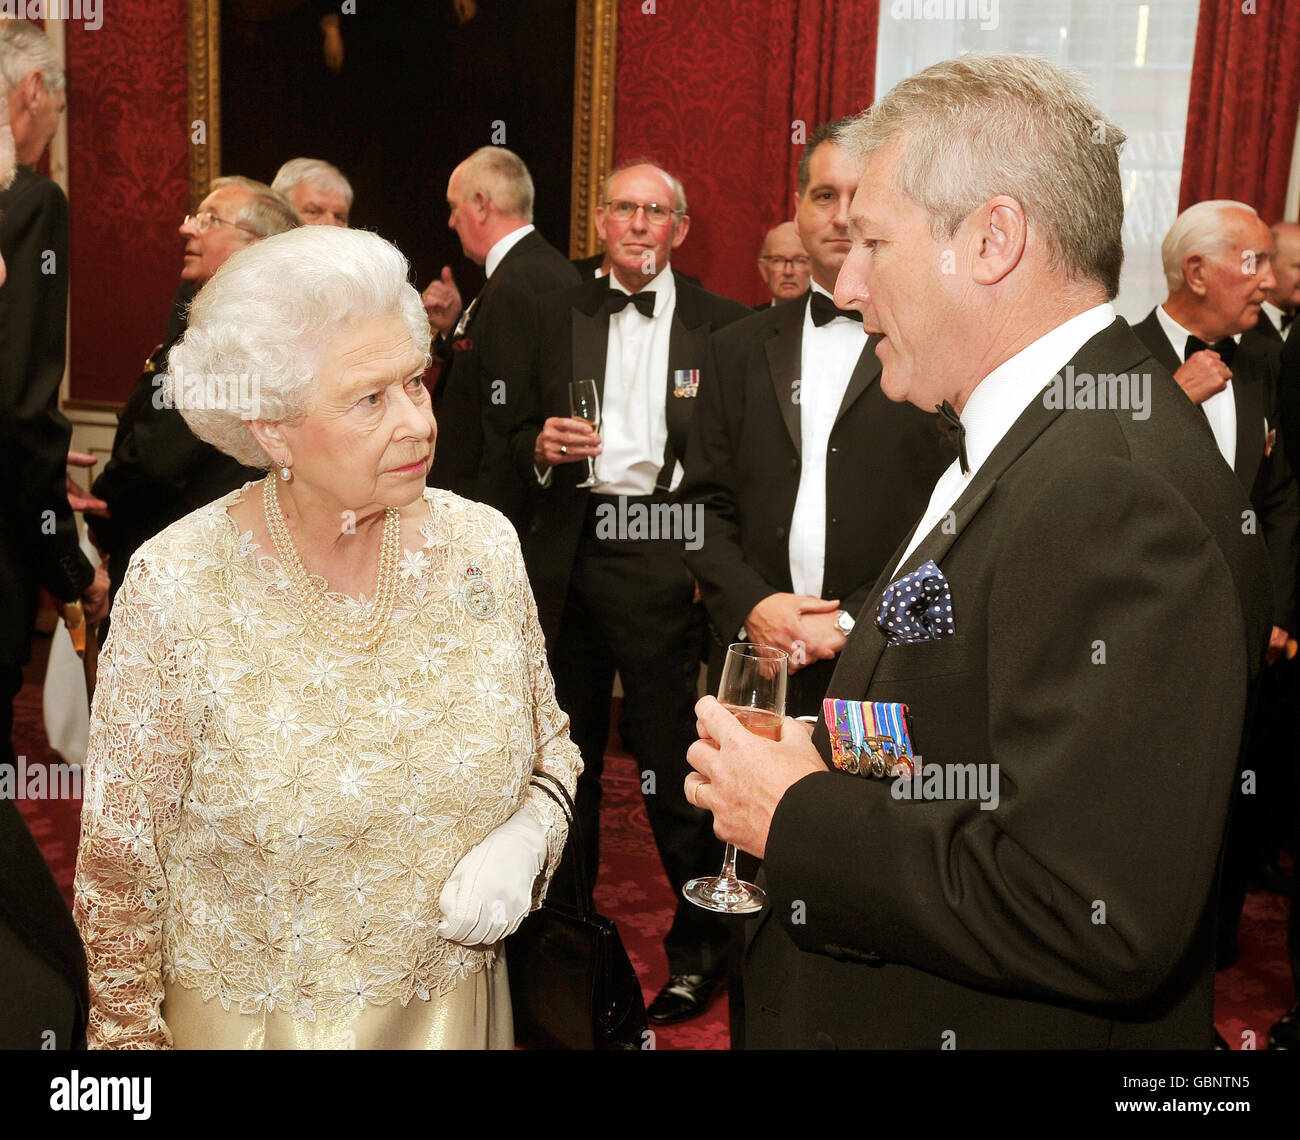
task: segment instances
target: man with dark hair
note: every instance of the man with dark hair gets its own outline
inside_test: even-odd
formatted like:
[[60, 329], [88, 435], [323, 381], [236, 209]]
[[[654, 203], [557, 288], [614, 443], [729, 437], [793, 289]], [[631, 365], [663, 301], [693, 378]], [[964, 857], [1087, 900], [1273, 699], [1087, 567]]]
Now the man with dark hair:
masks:
[[[152, 352], [121, 413], [109, 461], [93, 486], [93, 492], [108, 504], [108, 515], [87, 515], [89, 525], [107, 557], [113, 596], [124, 578], [130, 558], [139, 545], [181, 517], [262, 474], [247, 467], [192, 434], [179, 411], [167, 403], [161, 386], [171, 348], [184, 335], [188, 305], [179, 296], [169, 322], [166, 340]], [[300, 219], [291, 204], [263, 183], [236, 176], [217, 179], [196, 213], [185, 218], [178, 231], [185, 240], [181, 278], [191, 298], [233, 254], [256, 241], [298, 227]]]

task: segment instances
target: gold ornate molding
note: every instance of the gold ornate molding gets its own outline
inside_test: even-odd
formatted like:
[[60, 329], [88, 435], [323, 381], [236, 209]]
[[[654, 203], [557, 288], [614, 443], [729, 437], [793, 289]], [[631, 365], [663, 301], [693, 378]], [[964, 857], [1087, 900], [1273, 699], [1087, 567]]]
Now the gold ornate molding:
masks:
[[570, 256], [575, 258], [589, 256], [599, 251], [600, 245], [595, 228], [595, 209], [599, 202], [603, 178], [611, 166], [613, 153], [617, 12], [618, 0], [578, 0], [576, 21], [571, 203]]
[[[220, 175], [221, 164], [220, 93], [220, 0], [189, 0], [188, 75], [188, 100], [189, 166], [191, 209], [195, 209], [206, 195], [211, 181]], [[194, 142], [200, 122], [206, 142]]]

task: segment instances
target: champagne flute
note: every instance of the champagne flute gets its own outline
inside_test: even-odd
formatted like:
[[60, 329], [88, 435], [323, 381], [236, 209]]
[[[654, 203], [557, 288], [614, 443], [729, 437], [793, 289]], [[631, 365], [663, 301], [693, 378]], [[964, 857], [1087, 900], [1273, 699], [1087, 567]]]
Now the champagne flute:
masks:
[[[777, 648], [745, 642], [729, 645], [720, 681], [718, 699], [750, 733], [775, 741], [781, 738], [787, 679], [787, 654]], [[737, 878], [735, 868], [737, 848], [728, 842], [725, 850], [723, 867], [720, 875], [693, 879], [683, 886], [683, 895], [687, 900], [709, 911], [730, 914], [748, 914], [760, 911], [768, 899], [761, 888]]]
[[[571, 417], [588, 423], [598, 434], [600, 427], [600, 417], [599, 398], [595, 381], [590, 379], [570, 382], [569, 387]], [[597, 486], [594, 457], [589, 456], [587, 460], [588, 470], [587, 479], [577, 484], [578, 488], [591, 488]]]

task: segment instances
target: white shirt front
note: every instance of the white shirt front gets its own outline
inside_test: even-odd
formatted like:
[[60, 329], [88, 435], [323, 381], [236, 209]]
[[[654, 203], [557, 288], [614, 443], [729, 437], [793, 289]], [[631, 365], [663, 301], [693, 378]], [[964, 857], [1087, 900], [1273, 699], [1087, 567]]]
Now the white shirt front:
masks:
[[[812, 320], [811, 292], [831, 295], [813, 281], [803, 323], [799, 388], [794, 395], [800, 414], [801, 467], [798, 491], [789, 529], [789, 562], [793, 593], [820, 597], [824, 575], [827, 511], [826, 461], [829, 436], [834, 426], [848, 383], [866, 344], [862, 323], [841, 316], [818, 328]], [[859, 488], [861, 494], [874, 493], [872, 488]]]
[[[640, 291], [656, 296], [654, 318], [645, 317], [632, 304], [610, 316], [601, 415], [602, 454], [596, 459], [597, 492], [614, 495], [650, 495], [663, 465], [668, 436], [666, 407], [670, 334], [675, 305], [675, 277], [667, 266]], [[612, 273], [609, 278], [611, 292], [630, 293]], [[675, 465], [670, 488], [675, 489], [683, 475], [680, 461]]]
[[484, 266], [486, 277], [490, 278], [505, 256], [516, 244], [529, 234], [534, 232], [535, 227], [531, 224], [527, 224], [499, 239], [491, 248], [486, 256]]
[[1262, 303], [1262, 309], [1260, 320], [1269, 319], [1276, 330], [1278, 330], [1283, 341], [1287, 340], [1294, 325], [1294, 321], [1284, 329], [1282, 322], [1285, 315], [1280, 309], [1265, 299]]
[[[1200, 406], [1206, 415], [1215, 439], [1218, 449], [1230, 468], [1235, 467], [1236, 435], [1237, 431], [1235, 398], [1230, 378], [1224, 389], [1203, 401]], [[1187, 338], [1194, 335], [1169, 316], [1162, 305], [1156, 311], [1158, 321], [1180, 361], [1184, 360]]]
[[997, 367], [975, 387], [960, 415], [965, 431], [968, 472], [963, 475], [956, 459], [937, 481], [926, 510], [896, 568], [896, 578], [912, 553], [942, 520], [1016, 421], [1087, 341], [1112, 324], [1116, 316], [1112, 305], [1105, 302], [1067, 320]]

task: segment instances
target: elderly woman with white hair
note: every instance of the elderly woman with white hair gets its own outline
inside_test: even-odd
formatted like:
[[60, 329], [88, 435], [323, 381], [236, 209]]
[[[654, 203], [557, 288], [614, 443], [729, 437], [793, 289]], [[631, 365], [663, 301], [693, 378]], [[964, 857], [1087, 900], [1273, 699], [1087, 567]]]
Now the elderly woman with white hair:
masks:
[[559, 781], [571, 794], [581, 765], [555, 694], [515, 532], [494, 510], [424, 486], [437, 431], [421, 376], [428, 361], [429, 325], [401, 254], [374, 234], [316, 226], [273, 237], [233, 256], [195, 300], [186, 336], [169, 357], [170, 386], [194, 433], [269, 475], [184, 517], [138, 549], [116, 602], [93, 709], [74, 912], [86, 945], [92, 993], [89, 1044], [100, 1047], [509, 1047], [514, 1041], [501, 941], [541, 901], [567, 835], [560, 808], [532, 783]]

